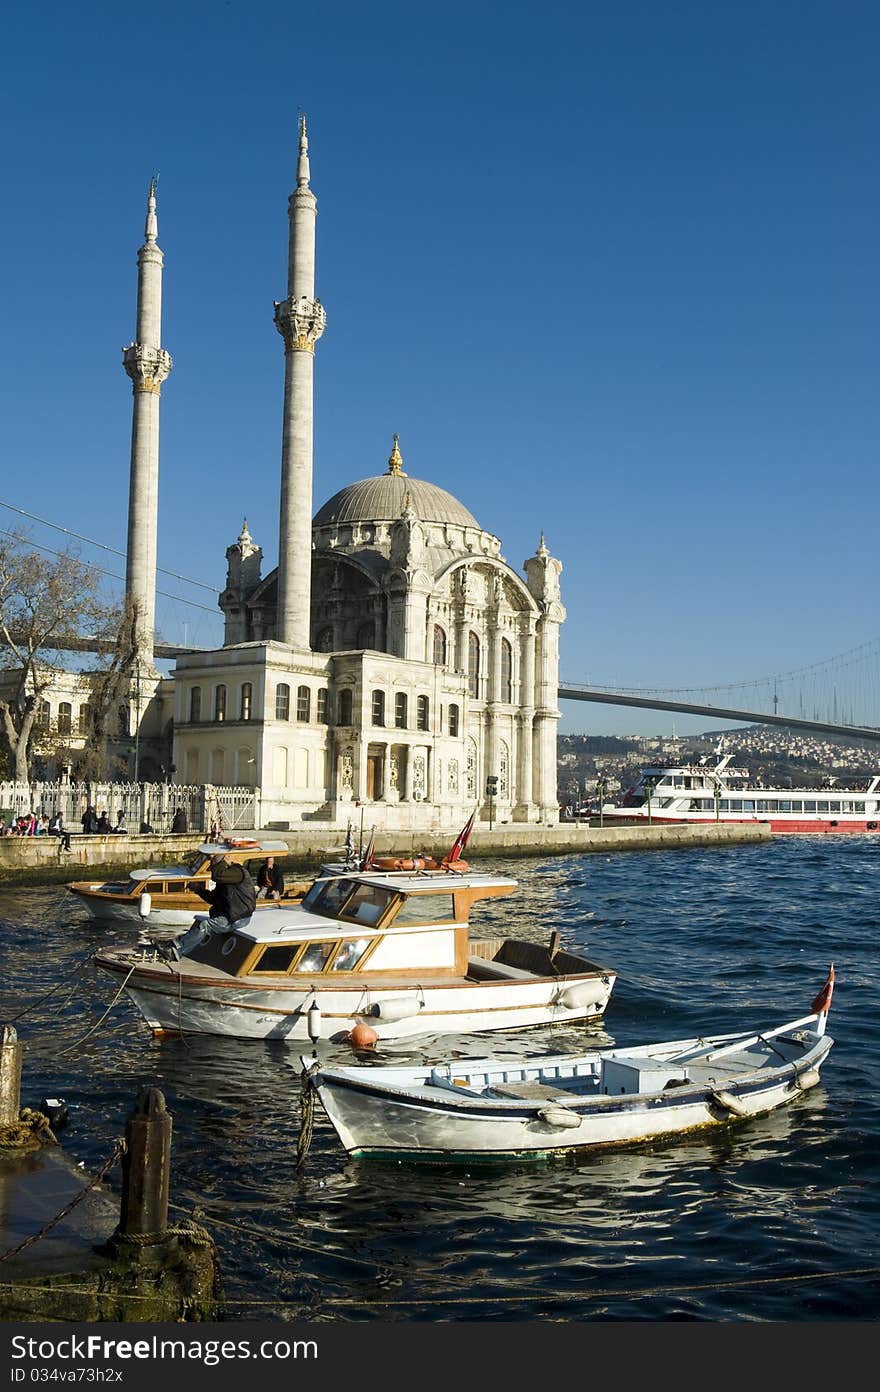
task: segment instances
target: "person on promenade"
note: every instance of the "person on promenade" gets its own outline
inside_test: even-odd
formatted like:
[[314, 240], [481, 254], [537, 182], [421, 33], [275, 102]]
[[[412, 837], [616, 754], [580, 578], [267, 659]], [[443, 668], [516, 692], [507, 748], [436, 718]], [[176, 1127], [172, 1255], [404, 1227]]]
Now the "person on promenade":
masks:
[[68, 852], [71, 848], [71, 839], [70, 834], [64, 827], [63, 816], [61, 812], [55, 812], [49, 820], [48, 829], [48, 834], [60, 837], [62, 842], [61, 849]]
[[284, 880], [281, 871], [275, 864], [273, 856], [269, 856], [259, 869], [257, 876], [257, 897], [279, 900], [284, 893]]
[[97, 833], [98, 825], [98, 818], [95, 809], [90, 803], [86, 808], [81, 820], [84, 835], [92, 835]]
[[124, 810], [120, 809], [117, 815], [116, 825], [114, 829], [116, 834], [124, 834], [128, 832], [126, 816]]
[[178, 806], [174, 815], [171, 826], [171, 832], [177, 834], [187, 832], [187, 821], [186, 814], [182, 806]]
[[100, 834], [105, 835], [111, 833], [113, 829], [109, 818], [107, 814], [106, 810], [102, 810], [98, 818], [96, 831]]

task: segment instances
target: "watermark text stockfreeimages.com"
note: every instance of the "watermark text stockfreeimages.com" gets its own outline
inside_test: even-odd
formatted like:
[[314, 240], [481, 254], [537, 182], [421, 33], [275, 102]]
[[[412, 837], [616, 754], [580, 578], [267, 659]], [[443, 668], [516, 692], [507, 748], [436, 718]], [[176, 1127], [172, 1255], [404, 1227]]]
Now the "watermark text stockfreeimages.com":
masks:
[[[157, 1335], [136, 1339], [120, 1339], [91, 1334], [84, 1336], [66, 1336], [56, 1339], [13, 1335], [11, 1359], [43, 1364], [48, 1361], [60, 1360], [65, 1362], [82, 1361], [89, 1363], [123, 1360], [193, 1360], [212, 1367], [226, 1361], [255, 1359], [260, 1360], [318, 1359], [318, 1346], [315, 1340], [268, 1339], [255, 1341], [248, 1339], [208, 1340], [202, 1341], [164, 1338]], [[12, 1381], [26, 1381], [29, 1376], [28, 1368], [22, 1366], [11, 1369]]]

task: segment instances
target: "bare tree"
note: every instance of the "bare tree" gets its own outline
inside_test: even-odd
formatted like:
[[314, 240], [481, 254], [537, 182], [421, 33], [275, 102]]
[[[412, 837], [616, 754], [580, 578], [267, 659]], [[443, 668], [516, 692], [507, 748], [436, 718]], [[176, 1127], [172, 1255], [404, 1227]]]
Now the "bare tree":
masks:
[[107, 604], [99, 593], [100, 574], [70, 551], [46, 556], [28, 548], [25, 536], [0, 539], [0, 666], [3, 670], [0, 692], [0, 732], [8, 751], [10, 766], [16, 781], [28, 783], [35, 730], [40, 704], [62, 671], [70, 670], [70, 653], [99, 650], [101, 644], [114, 646], [109, 636], [122, 634], [118, 608]]

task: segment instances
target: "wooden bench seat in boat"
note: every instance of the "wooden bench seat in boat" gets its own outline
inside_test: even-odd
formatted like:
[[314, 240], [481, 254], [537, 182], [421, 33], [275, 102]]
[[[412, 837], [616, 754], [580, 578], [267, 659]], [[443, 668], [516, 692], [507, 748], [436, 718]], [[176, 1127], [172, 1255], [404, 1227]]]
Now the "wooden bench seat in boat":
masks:
[[557, 1087], [539, 1080], [527, 1080], [523, 1081], [492, 1084], [485, 1095], [506, 1098], [528, 1100], [579, 1100], [578, 1094]]
[[476, 957], [469, 957], [467, 975], [472, 980], [516, 980], [531, 979], [535, 978], [535, 972], [487, 959]]

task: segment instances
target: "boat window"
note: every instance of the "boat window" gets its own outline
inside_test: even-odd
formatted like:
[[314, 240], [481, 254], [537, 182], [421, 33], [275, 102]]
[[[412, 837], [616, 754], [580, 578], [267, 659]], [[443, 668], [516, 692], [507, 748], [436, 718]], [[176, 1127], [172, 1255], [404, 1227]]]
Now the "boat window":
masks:
[[336, 945], [335, 941], [313, 943], [306, 947], [294, 969], [297, 972], [321, 972], [324, 968], [331, 953]]
[[743, 812], [754, 813], [755, 809], [755, 803], [753, 799], [744, 799], [742, 805]]
[[194, 851], [184, 862], [185, 866], [189, 874], [195, 874], [205, 869], [207, 858], [201, 851]]
[[404, 901], [394, 920], [394, 926], [416, 923], [442, 923], [455, 921], [453, 894], [449, 893], [419, 893], [411, 895]]
[[829, 800], [819, 800], [817, 803], [817, 811], [821, 813], [829, 813]]
[[792, 800], [791, 805], [791, 812], [801, 813], [804, 809], [802, 800]]
[[804, 813], [815, 813], [817, 810], [817, 803], [815, 799], [804, 801]]
[[234, 933], [215, 933], [186, 954], [189, 959], [214, 966], [231, 975], [236, 975], [253, 948], [253, 942]]
[[309, 911], [329, 917], [337, 917], [339, 910], [354, 889], [355, 883], [352, 879], [343, 877], [316, 881], [302, 901], [302, 906]]
[[300, 946], [298, 943], [292, 946], [272, 945], [266, 947], [256, 962], [251, 968], [251, 972], [263, 972], [286, 973], [290, 968]]
[[371, 941], [368, 937], [354, 940], [343, 941], [334, 959], [331, 967], [331, 971], [351, 971], [359, 963]]
[[370, 925], [376, 924], [383, 915], [394, 897], [393, 892], [378, 885], [358, 884], [353, 894], [344, 905], [344, 909], [339, 916], [347, 920], [352, 920]]
[[780, 812], [791, 812], [791, 799], [780, 799], [777, 805], [777, 810]]

